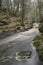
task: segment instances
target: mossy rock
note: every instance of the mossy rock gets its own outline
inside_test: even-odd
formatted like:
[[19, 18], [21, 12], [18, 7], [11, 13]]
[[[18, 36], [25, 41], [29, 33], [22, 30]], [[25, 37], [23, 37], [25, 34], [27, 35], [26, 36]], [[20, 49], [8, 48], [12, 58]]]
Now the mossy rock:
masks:
[[41, 35], [37, 35], [34, 39], [34, 41], [33, 45], [35, 46], [38, 53], [38, 55], [40, 60], [43, 61], [43, 34], [39, 34]]
[[26, 56], [31, 55], [32, 52], [30, 51], [23, 51], [17, 54], [20, 56]]

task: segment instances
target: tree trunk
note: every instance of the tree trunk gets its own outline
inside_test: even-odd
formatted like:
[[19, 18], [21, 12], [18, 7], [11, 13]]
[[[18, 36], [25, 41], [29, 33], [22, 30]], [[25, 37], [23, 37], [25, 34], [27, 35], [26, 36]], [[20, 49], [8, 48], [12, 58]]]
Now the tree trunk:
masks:
[[1, 2], [3, 1], [0, 0], [0, 13], [1, 11]]
[[25, 14], [25, 0], [22, 0], [22, 4], [21, 2], [22, 8], [22, 17], [21, 15], [22, 19], [22, 24], [24, 27], [24, 22], [23, 24], [24, 20]]
[[19, 0], [17, 4], [17, 8], [15, 14], [16, 15], [19, 11]]
[[12, 11], [12, 4], [11, 0], [10, 0], [10, 5]]
[[9, 4], [9, 0], [6, 0], [7, 8], [7, 15], [9, 18], [10, 11]]
[[41, 0], [38, 0], [38, 2], [39, 14], [40, 17], [39, 17], [41, 21]]

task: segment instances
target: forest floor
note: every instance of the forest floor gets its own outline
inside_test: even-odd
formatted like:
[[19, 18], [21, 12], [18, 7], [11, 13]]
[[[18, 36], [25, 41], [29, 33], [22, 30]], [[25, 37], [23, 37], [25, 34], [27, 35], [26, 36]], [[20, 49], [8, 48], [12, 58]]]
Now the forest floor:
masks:
[[[21, 25], [22, 22], [20, 17], [16, 17], [16, 16], [7, 16], [7, 15], [0, 15], [0, 33], [2, 33], [2, 32], [9, 32], [9, 31], [21, 32], [21, 31], [24, 31], [24, 28], [27, 30], [28, 28], [31, 28], [31, 26], [28, 21], [24, 21], [24, 26]], [[23, 28], [23, 27], [25, 27]]]
[[4, 16], [0, 16], [0, 31], [4, 31], [5, 32], [10, 30], [11, 31], [15, 30], [16, 27], [16, 29], [20, 26], [21, 22], [20, 17], [11, 17], [7, 18], [5, 14]]

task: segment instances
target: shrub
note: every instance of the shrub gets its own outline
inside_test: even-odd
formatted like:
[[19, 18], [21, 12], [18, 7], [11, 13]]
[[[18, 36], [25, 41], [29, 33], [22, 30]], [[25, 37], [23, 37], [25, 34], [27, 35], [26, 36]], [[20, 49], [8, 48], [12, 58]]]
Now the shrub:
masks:
[[40, 45], [40, 41], [36, 40], [37, 41], [34, 41], [33, 45], [34, 43], [34, 46], [38, 47]]
[[34, 41], [43, 39], [43, 34], [39, 34], [41, 35], [37, 35], [33, 40]]
[[40, 46], [38, 52], [39, 58], [42, 62], [43, 60], [43, 46]]
[[39, 58], [42, 62], [43, 60], [43, 34], [39, 34], [41, 35], [37, 35], [34, 39], [33, 41], [35, 42], [33, 43], [36, 48], [36, 49], [38, 53]]
[[9, 24], [9, 20], [3, 19], [4, 20], [0, 20], [0, 24], [7, 25]]
[[41, 38], [40, 34], [39, 36], [38, 34], [33, 40], [34, 41], [42, 39]]

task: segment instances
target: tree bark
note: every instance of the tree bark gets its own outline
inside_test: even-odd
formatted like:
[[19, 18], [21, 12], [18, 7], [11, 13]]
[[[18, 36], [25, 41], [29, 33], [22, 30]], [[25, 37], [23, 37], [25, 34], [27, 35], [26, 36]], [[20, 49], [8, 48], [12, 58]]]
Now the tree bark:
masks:
[[22, 14], [21, 12], [22, 16], [21, 15], [22, 18], [22, 25], [24, 25], [23, 21], [24, 23], [25, 11], [25, 0], [22, 0], [21, 7], [22, 5]]
[[1, 11], [1, 5], [2, 1], [0, 0], [0, 13]]

